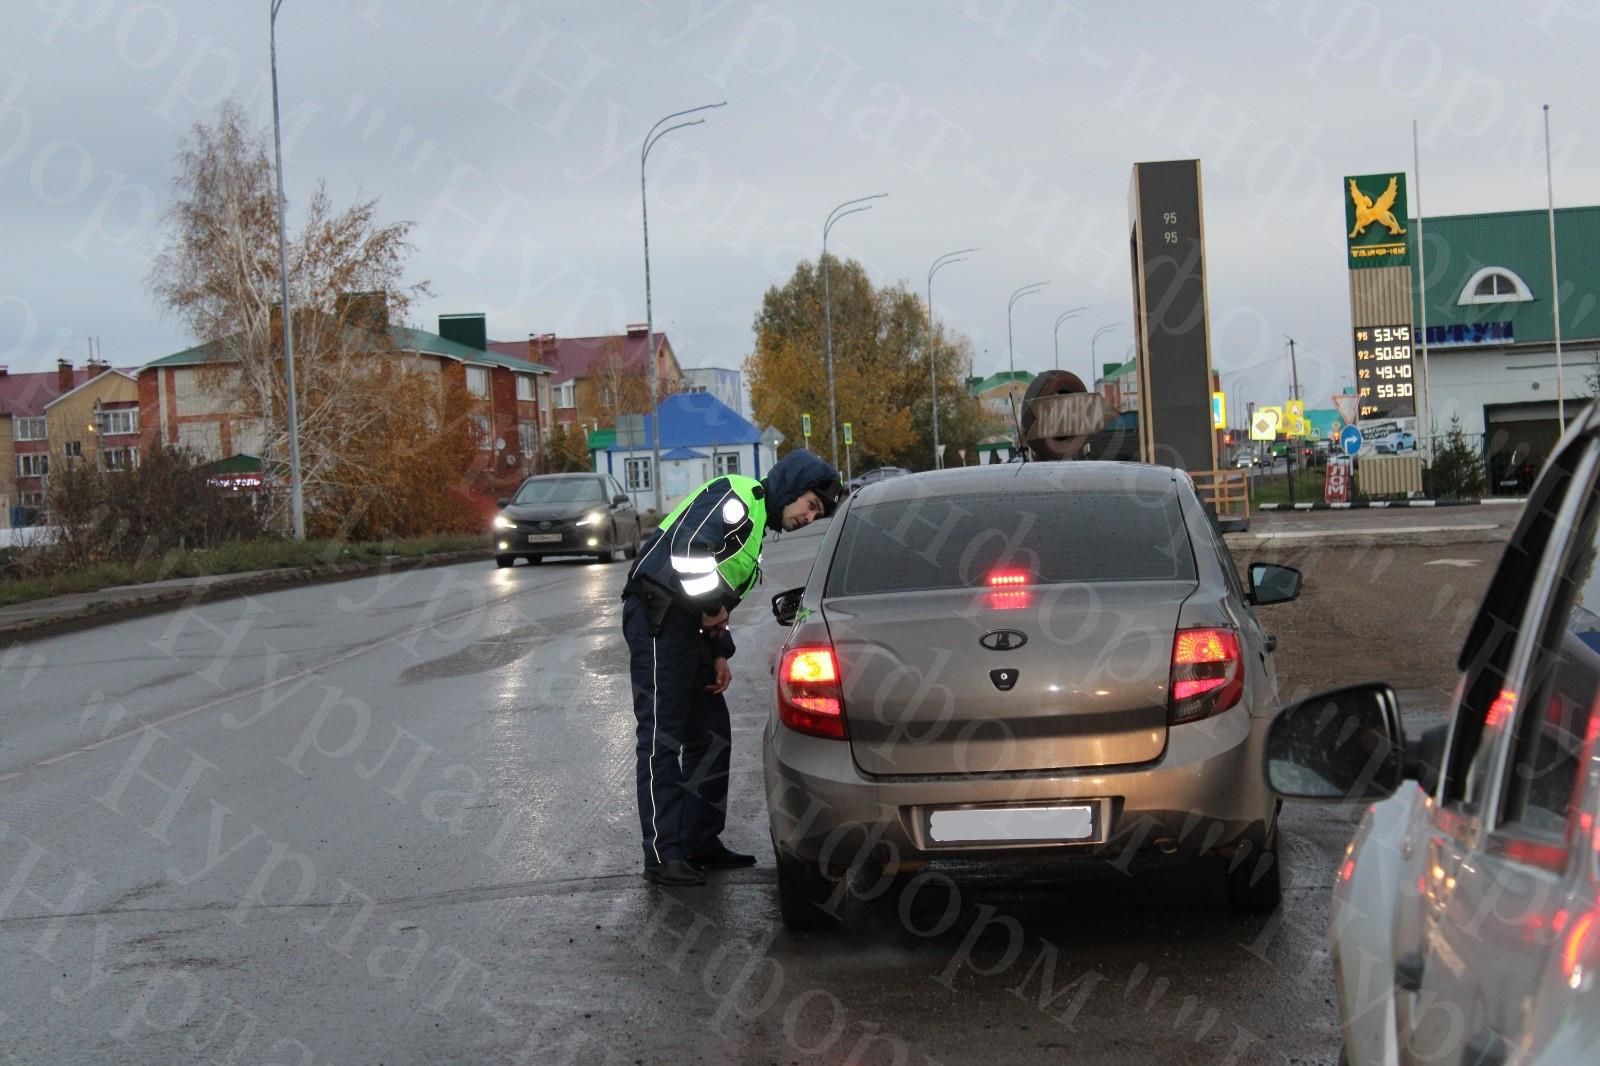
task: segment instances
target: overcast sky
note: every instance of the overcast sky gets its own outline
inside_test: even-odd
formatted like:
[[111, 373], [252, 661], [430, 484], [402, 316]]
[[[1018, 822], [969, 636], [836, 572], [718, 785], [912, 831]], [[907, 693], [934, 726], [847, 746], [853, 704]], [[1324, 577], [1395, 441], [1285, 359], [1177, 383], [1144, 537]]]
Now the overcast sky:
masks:
[[[942, 252], [977, 244], [982, 251], [938, 275], [936, 312], [973, 339], [979, 373], [1006, 369], [1006, 296], [1018, 285], [1048, 278], [1053, 284], [1016, 305], [1016, 365], [1034, 371], [1052, 364], [1052, 322], [1066, 308], [1090, 305], [1060, 330], [1062, 365], [1087, 370], [1094, 330], [1119, 323], [1096, 347], [1100, 363], [1121, 357], [1131, 342], [1127, 246], [1129, 169], [1134, 161], [1200, 157], [1203, 171], [1214, 358], [1232, 398], [1278, 403], [1288, 394], [1284, 334], [1299, 340], [1303, 391], [1312, 405], [1342, 385], [1351, 361], [1340, 176], [1412, 167], [1411, 120], [1421, 122], [1424, 208], [1431, 215], [1545, 206], [1541, 103], [1552, 104], [1558, 206], [1600, 202], [1600, 101], [1594, 92], [1600, 1], [1369, 3], [1364, 0], [1272, 0], [1240, 5], [1033, 0], [759, 3], [737, 0], [599, 0], [575, 5], [512, 0], [285, 0], [279, 19], [279, 61], [291, 209], [321, 176], [339, 204], [360, 193], [380, 195], [382, 217], [419, 222], [409, 276], [433, 286], [415, 319], [432, 330], [440, 313], [487, 311], [491, 338], [603, 333], [645, 319], [637, 157], [641, 135], [662, 113], [726, 99], [702, 125], [672, 133], [652, 153], [649, 185], [654, 313], [687, 366], [741, 364], [763, 291], [818, 252], [821, 221], [838, 201], [884, 191], [891, 196], [834, 228], [835, 250], [862, 260], [877, 281], [923, 288], [929, 263]], [[45, 369], [61, 354], [80, 362], [93, 335], [114, 365], [137, 365], [192, 342], [143, 286], [181, 135], [231, 92], [269, 123], [267, 0], [4, 0], [0, 58], [0, 359], [15, 371]]]

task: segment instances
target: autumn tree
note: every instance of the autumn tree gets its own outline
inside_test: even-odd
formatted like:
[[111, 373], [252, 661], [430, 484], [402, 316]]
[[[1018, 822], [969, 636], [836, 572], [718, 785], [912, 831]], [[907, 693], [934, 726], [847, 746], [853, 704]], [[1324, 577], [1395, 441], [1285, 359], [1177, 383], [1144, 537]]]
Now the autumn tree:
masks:
[[558, 424], [550, 434], [547, 454], [550, 471], [554, 473], [588, 471], [593, 469], [591, 457], [588, 448], [586, 431], [580, 426], [572, 424]]
[[[976, 408], [964, 385], [971, 362], [969, 343], [939, 330], [929, 345], [925, 303], [902, 284], [875, 289], [859, 262], [830, 259], [835, 393], [839, 421], [853, 423], [853, 464], [856, 470], [887, 463], [927, 469], [933, 465], [931, 354], [939, 381], [940, 439], [953, 449], [969, 435], [976, 441]], [[776, 426], [793, 445], [801, 443], [801, 413], [813, 415], [812, 448], [825, 456], [831, 449], [828, 406], [820, 265], [802, 261], [785, 285], [768, 289], [755, 320], [755, 349], [745, 364], [756, 422]]]
[[[269, 475], [287, 470], [288, 436], [274, 174], [266, 131], [249, 125], [241, 109], [229, 100], [210, 124], [198, 122], [179, 147], [173, 199], [165, 213], [166, 232], [147, 279], [154, 294], [214, 355], [202, 372], [201, 387], [242, 423], [259, 425], [261, 463]], [[337, 511], [372, 485], [372, 467], [359, 459], [354, 445], [395, 424], [396, 413], [386, 406], [399, 397], [383, 388], [387, 368], [396, 361], [385, 325], [400, 318], [426, 286], [402, 284], [411, 222], [380, 223], [375, 197], [337, 209], [319, 181], [304, 206], [301, 225], [288, 241], [287, 252], [302, 482], [307, 511], [320, 527], [343, 522]], [[287, 527], [282, 473], [267, 478], [267, 514], [272, 525]]]

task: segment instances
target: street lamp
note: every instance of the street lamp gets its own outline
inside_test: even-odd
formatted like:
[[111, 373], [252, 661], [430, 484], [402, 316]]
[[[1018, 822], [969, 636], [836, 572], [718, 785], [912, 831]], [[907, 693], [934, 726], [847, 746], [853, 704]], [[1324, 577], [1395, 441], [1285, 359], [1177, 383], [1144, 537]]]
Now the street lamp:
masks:
[[826, 346], [826, 370], [828, 394], [832, 465], [837, 469], [838, 463], [838, 436], [831, 334], [831, 303], [827, 246], [828, 235], [833, 224], [848, 215], [868, 210], [873, 206], [868, 201], [887, 197], [887, 193], [871, 195], [847, 201], [838, 205], [828, 215], [823, 228], [822, 257]]
[[1012, 309], [1018, 300], [1049, 285], [1049, 280], [1018, 287], [1009, 297], [1007, 314], [1008, 322], [1008, 369], [1013, 377], [1008, 386], [1008, 394], [1012, 399], [1013, 414], [1015, 414], [1014, 348], [1013, 341]]
[[663, 513], [661, 484], [662, 480], [660, 445], [660, 417], [658, 407], [658, 371], [653, 339], [653, 317], [649, 266], [648, 211], [645, 176], [646, 163], [650, 150], [661, 137], [675, 130], [704, 123], [704, 118], [677, 123], [662, 130], [664, 124], [686, 115], [725, 106], [727, 101], [723, 101], [668, 114], [657, 121], [647, 134], [642, 145], [640, 167], [647, 322], [646, 339], [646, 353], [650, 391], [652, 460], [652, 483], [656, 513]]
[[269, 23], [269, 60], [272, 81], [273, 123], [277, 193], [277, 215], [284, 356], [287, 397], [287, 423], [290, 453], [290, 483], [292, 528], [295, 539], [304, 540], [306, 533], [298, 433], [297, 402], [294, 371], [292, 328], [287, 275], [286, 240], [278, 84], [276, 66], [275, 22], [284, 0], [271, 0]]
[[1054, 368], [1059, 371], [1059, 329], [1062, 324], [1087, 310], [1087, 304], [1062, 312], [1055, 321], [1054, 330], [1054, 349], [1055, 357]]
[[927, 274], [928, 298], [928, 339], [927, 346], [929, 354], [932, 403], [932, 435], [934, 459], [934, 469], [940, 469], [942, 465], [939, 437], [937, 371], [933, 323], [932, 285], [935, 274], [945, 266], [965, 260], [966, 256], [981, 249], [973, 247], [940, 255], [933, 263]]
[[1122, 323], [1111, 323], [1098, 328], [1092, 336], [1091, 341], [1091, 372], [1090, 379], [1086, 384], [1091, 391], [1095, 391], [1095, 383], [1100, 369], [1095, 354], [1095, 345], [1100, 337], [1119, 328]]

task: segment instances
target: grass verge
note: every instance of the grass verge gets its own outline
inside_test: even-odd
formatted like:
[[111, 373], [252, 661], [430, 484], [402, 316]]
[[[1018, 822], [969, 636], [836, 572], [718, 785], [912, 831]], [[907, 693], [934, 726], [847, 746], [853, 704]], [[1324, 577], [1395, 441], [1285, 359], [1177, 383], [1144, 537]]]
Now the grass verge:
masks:
[[50, 597], [164, 580], [269, 570], [330, 567], [348, 563], [375, 562], [389, 556], [409, 558], [454, 551], [488, 550], [483, 535], [444, 534], [382, 542], [350, 543], [331, 540], [289, 541], [268, 540], [236, 541], [206, 551], [175, 551], [162, 556], [130, 562], [105, 562], [48, 576], [0, 579], [0, 607]]

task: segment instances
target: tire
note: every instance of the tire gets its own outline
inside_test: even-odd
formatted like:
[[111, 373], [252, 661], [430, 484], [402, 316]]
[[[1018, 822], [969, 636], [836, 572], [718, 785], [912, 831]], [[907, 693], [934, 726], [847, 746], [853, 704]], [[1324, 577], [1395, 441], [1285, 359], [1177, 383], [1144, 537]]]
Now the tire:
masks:
[[513, 567], [516, 556], [506, 555], [496, 555], [495, 560], [497, 568], [503, 569]]
[[825, 876], [820, 867], [788, 856], [775, 849], [779, 909], [784, 927], [794, 930], [829, 928], [838, 926], [837, 918], [822, 908], [834, 894], [838, 885]]
[[[1034, 421], [1030, 406], [1032, 401], [1042, 396], [1073, 393], [1083, 393], [1088, 391], [1079, 377], [1069, 371], [1054, 370], [1041, 373], [1030, 383], [1019, 405], [1018, 415], [1025, 442], [1031, 433]], [[1081, 442], [1074, 438], [1050, 438], [1036, 442], [1035, 447], [1042, 459], [1069, 459]]]
[[537, 565], [542, 562], [544, 556], [538, 555], [527, 555], [523, 557], [529, 565]]
[[[1279, 853], [1277, 827], [1273, 825], [1263, 833], [1247, 835], [1234, 855], [1224, 860], [1224, 877], [1228, 908], [1241, 913], [1266, 914], [1276, 910], [1281, 901], [1282, 865]], [[1262, 838], [1270, 833], [1270, 841], [1263, 845]]]

